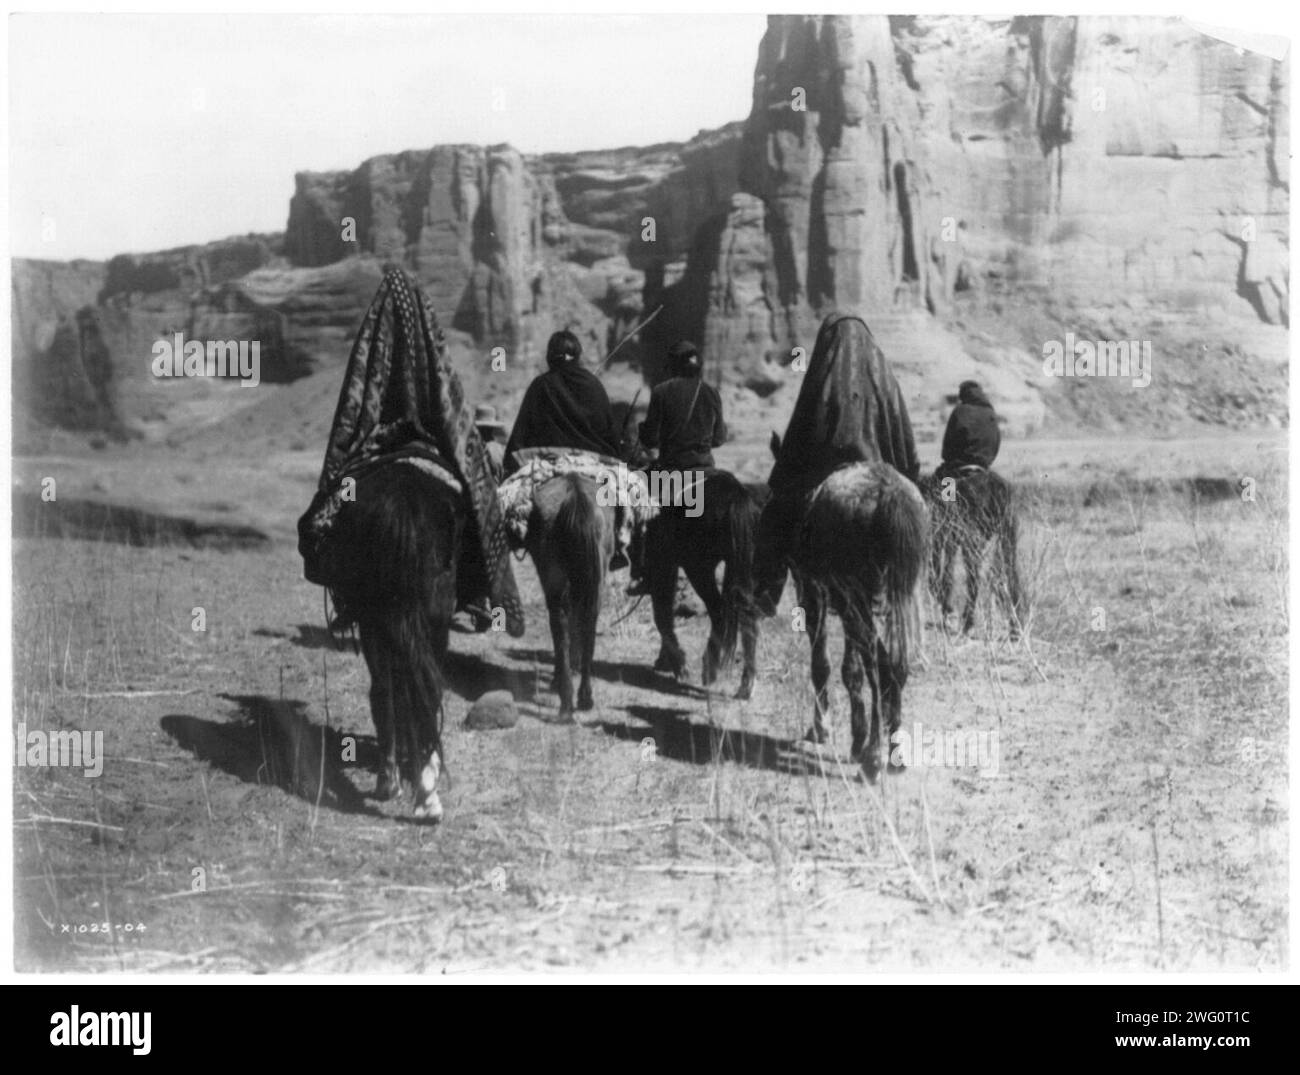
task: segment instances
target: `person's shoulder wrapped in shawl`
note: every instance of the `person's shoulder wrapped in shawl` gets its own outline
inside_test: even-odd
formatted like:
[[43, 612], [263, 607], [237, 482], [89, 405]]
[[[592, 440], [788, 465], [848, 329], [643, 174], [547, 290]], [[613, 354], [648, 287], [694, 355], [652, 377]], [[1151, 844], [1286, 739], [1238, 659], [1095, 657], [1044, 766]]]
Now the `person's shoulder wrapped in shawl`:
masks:
[[504, 608], [508, 633], [517, 638], [524, 630], [523, 612], [512, 570], [491, 467], [457, 374], [447, 360], [443, 336], [425, 295], [404, 271], [389, 266], [365, 316], [350, 355], [333, 422], [315, 500], [299, 522], [299, 548], [304, 558], [307, 578], [328, 585], [314, 568], [338, 505], [337, 491], [344, 477], [356, 475], [401, 455], [426, 454], [442, 459], [464, 483], [469, 518], [461, 568], [464, 588], [486, 592], [493, 606]]
[[942, 446], [942, 459], [945, 464], [956, 466], [971, 464], [989, 468], [996, 458], [1000, 447], [1001, 435], [994, 409], [980, 385], [973, 381], [964, 381], [959, 388], [959, 402], [949, 417]]
[[768, 613], [774, 610], [786, 580], [786, 559], [796, 537], [805, 497], [840, 465], [884, 460], [915, 484], [919, 482], [921, 468], [902, 391], [864, 320], [856, 315], [836, 312], [824, 319], [769, 481], [771, 496], [760, 520], [755, 564], [760, 586], [760, 602]]
[[570, 448], [615, 457], [621, 456], [621, 439], [606, 390], [597, 376], [576, 361], [550, 362], [550, 368], [531, 382], [521, 403], [506, 449], [506, 472], [511, 473], [519, 464], [513, 453], [525, 448]]

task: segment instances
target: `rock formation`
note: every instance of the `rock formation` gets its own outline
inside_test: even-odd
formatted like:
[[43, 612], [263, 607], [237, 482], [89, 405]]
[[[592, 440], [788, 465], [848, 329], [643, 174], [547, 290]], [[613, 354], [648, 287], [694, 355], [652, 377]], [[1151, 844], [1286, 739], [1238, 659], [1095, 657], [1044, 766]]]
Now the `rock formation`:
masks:
[[[796, 16], [772, 17], [759, 51], [749, 118], [681, 144], [526, 157], [508, 146], [447, 145], [372, 158], [351, 171], [297, 175], [284, 236], [248, 236], [200, 247], [93, 263], [14, 262], [15, 393], [41, 421], [106, 430], [161, 428], [181, 397], [148, 376], [149, 346], [162, 334], [262, 340], [263, 381], [280, 384], [340, 364], [386, 260], [406, 265], [428, 290], [472, 392], [507, 404], [536, 370], [546, 336], [561, 325], [577, 331], [595, 358], [653, 310], [663, 311], [618, 357], [653, 380], [666, 344], [686, 336], [702, 344], [710, 377], [758, 405], [787, 406], [798, 348], [810, 349], [820, 318], [837, 306], [861, 310], [896, 365], [924, 423], [943, 409], [954, 378], [975, 374], [997, 385], [1001, 408], [1017, 432], [1037, 426], [1054, 389], [1036, 374], [1043, 331], [1177, 323], [1250, 353], [1276, 352], [1289, 296], [1289, 66], [1236, 48], [1173, 20], [1142, 17]], [[490, 352], [500, 346], [507, 357], [506, 377], [486, 378]]]
[[808, 346], [821, 317], [834, 307], [855, 307], [885, 330], [909, 308], [947, 316], [960, 292], [973, 291], [1084, 308], [1140, 305], [1211, 317], [1217, 310], [1280, 321], [1287, 306], [1286, 65], [1234, 49], [1175, 20], [1143, 18], [784, 17], [772, 17], [760, 53], [736, 196], [711, 251], [700, 252], [711, 267], [702, 333], [710, 353], [726, 357], [728, 378], [771, 392], [795, 347]]

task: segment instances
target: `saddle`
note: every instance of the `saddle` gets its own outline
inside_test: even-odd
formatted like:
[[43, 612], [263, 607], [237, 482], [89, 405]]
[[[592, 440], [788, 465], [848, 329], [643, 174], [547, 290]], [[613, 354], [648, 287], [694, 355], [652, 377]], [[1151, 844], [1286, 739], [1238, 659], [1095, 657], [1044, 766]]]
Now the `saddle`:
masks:
[[[587, 477], [612, 494], [618, 502], [615, 506], [620, 535], [633, 525], [643, 525], [658, 509], [652, 503], [644, 476], [616, 458], [578, 449], [530, 448], [518, 450], [513, 458], [520, 466], [497, 487], [497, 495], [510, 545], [517, 551], [525, 547], [535, 488], [553, 477], [573, 473]], [[616, 543], [624, 546], [627, 539], [621, 536]]]

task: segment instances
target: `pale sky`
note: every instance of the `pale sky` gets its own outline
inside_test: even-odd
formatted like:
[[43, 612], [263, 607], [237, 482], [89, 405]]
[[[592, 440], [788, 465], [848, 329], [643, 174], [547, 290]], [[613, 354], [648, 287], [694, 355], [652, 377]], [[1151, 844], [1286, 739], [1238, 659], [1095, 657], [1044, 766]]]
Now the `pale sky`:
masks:
[[569, 151], [681, 140], [749, 114], [754, 67], [766, 17], [755, 14], [711, 15], [207, 16], [65, 14], [9, 17], [11, 255], [63, 259], [150, 251], [246, 233], [284, 230], [296, 170], [352, 169], [369, 156], [444, 143], [510, 143], [525, 152]]

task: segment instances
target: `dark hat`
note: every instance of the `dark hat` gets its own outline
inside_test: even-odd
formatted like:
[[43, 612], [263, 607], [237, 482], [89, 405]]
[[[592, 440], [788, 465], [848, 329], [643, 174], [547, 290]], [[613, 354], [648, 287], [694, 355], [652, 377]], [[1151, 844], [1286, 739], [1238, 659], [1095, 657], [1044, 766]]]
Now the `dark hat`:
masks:
[[685, 376], [698, 374], [701, 370], [702, 365], [696, 345], [689, 341], [680, 341], [671, 346], [668, 351], [668, 369], [675, 376]]
[[554, 333], [548, 341], [546, 356], [548, 367], [553, 369], [581, 358], [582, 351], [581, 343], [573, 333], [567, 330], [561, 330]]

